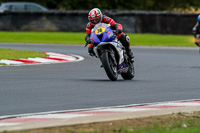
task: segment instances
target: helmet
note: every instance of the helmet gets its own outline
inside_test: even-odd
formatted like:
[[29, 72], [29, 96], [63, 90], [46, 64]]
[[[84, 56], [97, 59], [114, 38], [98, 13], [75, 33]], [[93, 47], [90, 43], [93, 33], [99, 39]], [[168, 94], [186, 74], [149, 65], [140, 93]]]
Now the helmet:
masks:
[[102, 14], [100, 10], [101, 9], [95, 8], [94, 8], [89, 12], [88, 16], [89, 22], [90, 22], [95, 25], [101, 22], [102, 18]]
[[200, 14], [197, 19], [198, 21], [199, 23], [200, 21]]

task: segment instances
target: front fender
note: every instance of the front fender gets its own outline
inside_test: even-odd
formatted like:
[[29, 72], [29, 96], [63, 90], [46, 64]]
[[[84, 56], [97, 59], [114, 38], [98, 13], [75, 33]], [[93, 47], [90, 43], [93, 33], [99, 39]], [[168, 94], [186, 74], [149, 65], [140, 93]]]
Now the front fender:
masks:
[[109, 51], [112, 46], [113, 48], [113, 44], [112, 44], [109, 42], [101, 42], [103, 43], [99, 43], [95, 48], [94, 46], [94, 51], [98, 58], [100, 58], [101, 53], [106, 52], [104, 51]]
[[113, 51], [118, 64], [122, 64], [120, 63], [124, 61], [123, 55], [123, 51], [120, 46], [119, 48], [118, 46], [119, 44], [115, 42], [103, 42], [99, 44], [97, 45], [99, 46], [94, 47], [94, 51], [98, 58], [100, 58], [101, 54], [102, 53], [106, 51], [110, 51], [109, 52]]

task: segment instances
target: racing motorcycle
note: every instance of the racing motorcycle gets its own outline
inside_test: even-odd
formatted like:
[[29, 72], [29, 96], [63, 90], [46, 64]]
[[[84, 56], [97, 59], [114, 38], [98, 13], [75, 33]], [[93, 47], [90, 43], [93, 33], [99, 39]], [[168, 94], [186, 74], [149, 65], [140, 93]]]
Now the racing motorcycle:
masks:
[[121, 43], [117, 38], [117, 36], [116, 31], [115, 31], [111, 29], [109, 24], [101, 23], [97, 24], [97, 26], [96, 24], [91, 33], [90, 38], [91, 41], [94, 46], [94, 52], [96, 57], [99, 58], [102, 64], [101, 68], [102, 67], [103, 67], [107, 75], [110, 80], [115, 81], [118, 79], [118, 74], [121, 74], [122, 78], [126, 80], [131, 80], [135, 75], [135, 71], [133, 62], [130, 60], [124, 48]]

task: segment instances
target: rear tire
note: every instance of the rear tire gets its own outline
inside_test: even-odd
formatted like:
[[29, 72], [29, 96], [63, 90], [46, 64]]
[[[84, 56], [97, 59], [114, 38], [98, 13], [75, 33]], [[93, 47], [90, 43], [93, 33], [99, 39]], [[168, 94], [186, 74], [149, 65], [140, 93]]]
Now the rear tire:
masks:
[[129, 67], [127, 73], [123, 73], [121, 74], [122, 78], [126, 80], [130, 80], [134, 78], [135, 74], [135, 71], [133, 62], [131, 62], [129, 61], [128, 65], [129, 63]]
[[109, 54], [108, 52], [104, 52], [103, 54], [102, 52], [101, 59], [102, 63], [105, 71], [110, 80], [115, 81], [116, 81], [118, 77], [117, 66], [114, 62], [112, 58]]

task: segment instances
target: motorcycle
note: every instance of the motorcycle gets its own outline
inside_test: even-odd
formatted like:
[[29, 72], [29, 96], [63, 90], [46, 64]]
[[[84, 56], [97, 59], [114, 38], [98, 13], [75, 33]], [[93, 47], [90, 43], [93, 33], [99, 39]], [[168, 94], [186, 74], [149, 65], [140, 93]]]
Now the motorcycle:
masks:
[[102, 64], [101, 68], [102, 67], [103, 67], [107, 75], [110, 80], [115, 81], [118, 79], [118, 74], [122, 74], [121, 75], [124, 80], [131, 80], [135, 75], [135, 71], [133, 62], [130, 60], [124, 48], [121, 43], [117, 38], [117, 36], [116, 31], [115, 31], [111, 29], [109, 24], [101, 23], [97, 24], [97, 26], [96, 24], [91, 33], [90, 38], [91, 41], [94, 46], [94, 52], [96, 57], [99, 58]]

